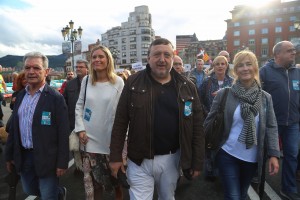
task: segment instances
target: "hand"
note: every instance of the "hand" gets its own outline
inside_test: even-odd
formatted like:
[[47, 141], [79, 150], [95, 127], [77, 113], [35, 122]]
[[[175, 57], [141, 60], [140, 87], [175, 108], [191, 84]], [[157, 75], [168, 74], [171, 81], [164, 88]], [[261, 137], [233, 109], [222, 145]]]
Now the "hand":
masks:
[[81, 144], [86, 145], [88, 141], [88, 137], [85, 131], [83, 131], [79, 133], [79, 137], [80, 141]]
[[214, 97], [216, 96], [218, 91], [216, 91], [210, 94]]
[[120, 168], [122, 169], [120, 170], [124, 173], [125, 173], [125, 169], [122, 162], [110, 162], [109, 164], [111, 171], [112, 176], [116, 178], [117, 178], [117, 175]]
[[7, 161], [6, 164], [7, 171], [10, 173], [12, 173], [14, 162], [15, 161]]
[[57, 167], [56, 172], [57, 177], [59, 177], [65, 174], [66, 170], [67, 169], [62, 169], [58, 168]]
[[269, 173], [270, 175], [274, 175], [278, 173], [279, 169], [279, 162], [277, 157], [270, 157], [269, 162]]
[[194, 170], [192, 176], [193, 179], [199, 176], [200, 176], [201, 172], [201, 171]]

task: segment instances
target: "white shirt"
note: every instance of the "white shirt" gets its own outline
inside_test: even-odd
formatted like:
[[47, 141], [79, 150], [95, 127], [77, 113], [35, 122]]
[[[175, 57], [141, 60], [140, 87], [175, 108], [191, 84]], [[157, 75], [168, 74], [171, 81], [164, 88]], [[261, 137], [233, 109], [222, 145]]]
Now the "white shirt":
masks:
[[[238, 141], [238, 138], [242, 130], [244, 122], [241, 115], [240, 104], [239, 104], [236, 109], [233, 116], [233, 121], [229, 135], [228, 139], [222, 147], [222, 149], [228, 153], [229, 154], [241, 160], [249, 162], [257, 162], [257, 145], [253, 145], [250, 149], [246, 149], [246, 144], [244, 144]], [[255, 118], [256, 132], [257, 135], [258, 131], [259, 113]]]
[[[87, 87], [86, 92], [86, 99], [85, 104], [83, 109], [84, 98], [84, 94], [86, 82], [86, 77], [83, 78], [82, 82], [80, 95], [76, 105], [75, 114], [75, 132], [77, 132], [85, 130], [88, 137], [88, 142], [86, 145], [86, 152], [94, 153], [107, 154], [111, 153], [109, 148], [111, 137], [111, 133], [116, 111], [117, 106], [124, 84], [123, 80], [117, 75], [116, 82], [114, 85], [109, 82], [97, 82], [96, 85], [92, 86], [90, 76], [89, 78]], [[84, 150], [84, 148], [81, 144], [81, 150]]]

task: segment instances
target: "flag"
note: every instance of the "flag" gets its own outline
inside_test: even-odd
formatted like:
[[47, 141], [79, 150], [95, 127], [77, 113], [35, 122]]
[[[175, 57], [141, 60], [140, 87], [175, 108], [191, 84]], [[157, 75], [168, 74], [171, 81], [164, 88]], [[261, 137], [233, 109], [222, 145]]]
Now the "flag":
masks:
[[198, 57], [202, 56], [200, 55], [204, 56], [204, 50], [200, 49], [199, 55], [198, 53], [197, 56]]
[[206, 63], [210, 58], [206, 52], [203, 57], [203, 59]]

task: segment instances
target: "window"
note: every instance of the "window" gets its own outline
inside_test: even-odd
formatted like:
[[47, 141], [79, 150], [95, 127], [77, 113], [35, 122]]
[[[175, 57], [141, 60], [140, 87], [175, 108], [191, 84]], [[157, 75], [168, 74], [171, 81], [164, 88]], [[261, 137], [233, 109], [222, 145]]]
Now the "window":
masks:
[[234, 27], [239, 27], [240, 26], [240, 22], [235, 22], [234, 25]]
[[240, 40], [234, 40], [234, 46], [239, 46], [240, 44]]
[[136, 37], [130, 37], [130, 42], [136, 42]]
[[130, 54], [130, 56], [136, 56], [136, 51], [131, 51]]
[[268, 19], [262, 19], [261, 23], [265, 24], [268, 23]]
[[240, 36], [240, 31], [234, 31], [234, 36]]
[[142, 55], [147, 55], [148, 53], [148, 51], [142, 51]]
[[289, 26], [289, 31], [291, 32], [295, 32], [295, 27], [293, 26]]
[[268, 55], [268, 48], [263, 48], [262, 47], [261, 52], [262, 57], [267, 57]]
[[276, 37], [275, 40], [275, 44], [279, 43], [278, 42], [282, 41], [281, 37]]
[[255, 45], [255, 39], [249, 39], [248, 44], [251, 45]]
[[262, 38], [261, 40], [261, 44], [268, 44], [268, 38]]
[[141, 29], [141, 33], [144, 34], [150, 34], [150, 30], [148, 29]]
[[126, 64], [126, 59], [122, 59], [122, 64]]
[[136, 30], [130, 30], [130, 35], [136, 35]]
[[122, 48], [122, 50], [126, 50], [126, 45], [123, 45]]
[[275, 19], [275, 22], [282, 22], [282, 18], [280, 17], [279, 17]]
[[278, 33], [282, 32], [282, 27], [278, 26], [276, 27], [275, 28], [275, 32]]
[[141, 40], [142, 38], [142, 41], [150, 41], [150, 37], [146, 36], [142, 36]]
[[147, 44], [143, 43], [142, 46], [142, 48], [147, 48], [147, 50], [150, 46], [150, 44]]
[[292, 22], [296, 20], [297, 19], [296, 16], [291, 16], [290, 18], [290, 22], [291, 20]]
[[135, 59], [130, 59], [130, 63], [135, 63]]
[[126, 52], [122, 52], [122, 57], [126, 57]]
[[122, 38], [122, 43], [126, 43], [126, 38]]
[[130, 47], [130, 49], [136, 49], [136, 44], [131, 44]]
[[255, 21], [254, 20], [250, 20], [249, 23], [249, 25], [255, 25]]
[[261, 30], [261, 34], [268, 34], [268, 28], [262, 28]]
[[252, 29], [248, 31], [249, 35], [255, 35], [255, 31], [256, 30]]

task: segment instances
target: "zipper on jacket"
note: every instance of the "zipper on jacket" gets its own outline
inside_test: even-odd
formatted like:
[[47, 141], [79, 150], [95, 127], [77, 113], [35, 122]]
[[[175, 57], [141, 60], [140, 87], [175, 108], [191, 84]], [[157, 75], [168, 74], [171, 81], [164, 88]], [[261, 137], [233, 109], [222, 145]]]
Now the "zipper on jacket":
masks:
[[153, 123], [152, 119], [153, 111], [153, 90], [152, 83], [149, 84], [151, 84], [150, 95], [150, 141], [149, 139], [150, 145], [149, 143], [150, 147], [149, 158], [152, 158], [152, 155], [154, 158], [154, 152], [151, 151], [153, 151], [152, 148], [153, 133]]
[[[180, 98], [180, 91], [182, 86], [181, 82], [178, 87], [178, 93], [177, 102], [179, 110], [179, 117], [178, 115], [179, 119], [179, 123], [178, 125], [179, 131], [179, 151], [180, 155], [179, 164], [181, 167], [181, 151], [182, 143], [181, 139], [182, 133], [182, 125], [181, 127], [182, 122], [182, 118], [180, 116], [181, 115], [183, 111], [180, 106], [180, 103], [182, 102], [179, 102], [184, 100]], [[183, 83], [186, 84], [186, 82]]]
[[289, 115], [290, 109], [290, 87], [289, 74], [288, 70], [290, 69], [287, 69], [286, 71], [288, 83], [287, 86], [288, 84], [288, 102], [287, 117], [286, 126], [288, 126]]

